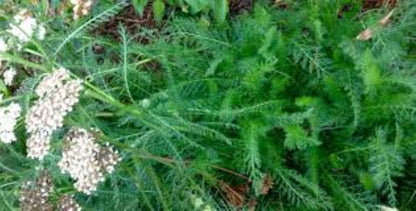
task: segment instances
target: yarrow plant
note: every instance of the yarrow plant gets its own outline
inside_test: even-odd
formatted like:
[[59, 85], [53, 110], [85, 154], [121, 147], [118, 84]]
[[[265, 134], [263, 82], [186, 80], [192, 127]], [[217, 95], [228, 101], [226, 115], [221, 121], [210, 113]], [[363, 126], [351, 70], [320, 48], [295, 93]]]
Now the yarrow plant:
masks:
[[20, 202], [22, 211], [32, 211], [36, 210], [49, 211], [53, 211], [53, 206], [49, 199], [50, 195], [54, 189], [54, 185], [51, 177], [49, 173], [45, 171], [41, 171], [40, 174], [35, 182], [31, 181], [23, 182], [20, 193]]
[[[0, 54], [6, 52], [7, 51], [9, 47], [5, 40], [4, 39], [0, 37]], [[0, 55], [0, 67], [2, 67], [2, 56]]]
[[46, 33], [46, 30], [44, 26], [40, 25], [36, 19], [31, 16], [28, 10], [21, 10], [20, 12], [16, 14], [13, 18], [13, 23], [12, 21], [9, 25], [9, 29], [7, 29], [7, 32], [11, 34], [12, 36], [18, 40], [20, 46], [25, 43], [29, 41], [34, 37], [38, 38], [39, 40], [43, 40]]
[[[21, 114], [21, 108], [19, 104], [15, 103], [11, 103], [10, 105], [6, 106], [0, 106], [0, 141], [7, 144], [11, 143], [15, 141], [16, 141], [16, 136], [14, 132], [14, 129], [16, 125]], [[2, 96], [0, 94], [0, 101], [2, 100]]]
[[198, 197], [195, 195], [191, 195], [190, 198], [191, 196], [191, 201], [194, 206], [195, 211], [196, 210], [209, 211], [214, 211], [217, 209], [212, 208], [210, 205], [205, 203], [202, 198]]
[[39, 97], [33, 106], [30, 107], [26, 116], [26, 126], [29, 137], [27, 141], [28, 153], [28, 157], [42, 160], [47, 155], [50, 148], [50, 140], [52, 135], [55, 130], [62, 127], [64, 118], [68, 113], [72, 111], [73, 107], [79, 100], [80, 92], [82, 89], [82, 81], [77, 79], [71, 79], [68, 71], [64, 68], [60, 68], [44, 77], [37, 87], [35, 92]]
[[6, 42], [3, 38], [0, 38], [0, 52], [6, 52], [8, 50], [8, 46]]
[[58, 204], [58, 210], [63, 211], [81, 211], [82, 209], [80, 205], [69, 195], [64, 195], [60, 197]]
[[48, 171], [44, 170], [40, 170], [37, 177], [36, 181], [27, 181], [22, 184], [20, 192], [20, 209], [23, 211], [51, 211], [55, 210], [64, 211], [80, 211], [82, 210], [80, 206], [71, 196], [66, 194], [61, 196], [58, 201], [56, 207], [51, 199], [51, 195], [55, 188], [54, 184], [53, 179]]
[[13, 81], [15, 77], [17, 74], [16, 70], [14, 68], [11, 68], [7, 69], [7, 70], [3, 72], [3, 76], [5, 84], [9, 86], [13, 84]]
[[63, 174], [64, 173], [69, 173], [72, 178], [76, 180], [75, 187], [77, 190], [89, 195], [96, 190], [99, 183], [104, 181], [106, 173], [112, 173], [114, 170], [114, 166], [122, 159], [118, 156], [118, 152], [113, 150], [108, 144], [104, 147], [100, 146], [96, 141], [95, 135], [91, 132], [81, 128], [73, 128], [68, 133], [63, 144], [64, 145], [62, 159], [58, 164]]
[[0, 77], [0, 158], [0, 210], [104, 210], [342, 210], [416, 210], [416, 140], [416, 18], [416, 1], [348, 0], [319, 1], [315, 0], [206, 0], [107, 0], [103, 1], [85, 0], [56, 1], [34, 0], [3, 0], [0, 6]]
[[93, 3], [93, 0], [70, 0], [70, 1], [73, 6], [73, 19], [76, 20], [80, 18], [82, 16], [87, 16], [90, 11], [91, 7]]

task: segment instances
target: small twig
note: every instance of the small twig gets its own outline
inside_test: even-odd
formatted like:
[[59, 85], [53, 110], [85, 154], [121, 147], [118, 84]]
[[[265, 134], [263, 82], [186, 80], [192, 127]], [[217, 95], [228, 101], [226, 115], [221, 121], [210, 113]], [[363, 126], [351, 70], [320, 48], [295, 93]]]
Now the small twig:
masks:
[[[140, 158], [146, 159], [150, 159], [154, 160], [159, 161], [170, 164], [178, 164], [179, 162], [171, 158], [161, 157], [149, 154], [147, 155], [139, 155]], [[212, 168], [225, 172], [238, 177], [242, 179], [246, 180], [251, 183], [251, 179], [250, 179], [246, 176], [237, 172], [231, 170], [215, 165], [208, 165]], [[185, 164], [189, 164], [191, 162], [189, 161], [185, 161]]]
[[220, 170], [225, 172], [236, 176], [243, 179], [248, 180], [246, 181], [251, 182], [251, 178], [250, 180], [247, 176], [241, 174], [225, 168], [215, 165], [210, 165], [212, 168]]

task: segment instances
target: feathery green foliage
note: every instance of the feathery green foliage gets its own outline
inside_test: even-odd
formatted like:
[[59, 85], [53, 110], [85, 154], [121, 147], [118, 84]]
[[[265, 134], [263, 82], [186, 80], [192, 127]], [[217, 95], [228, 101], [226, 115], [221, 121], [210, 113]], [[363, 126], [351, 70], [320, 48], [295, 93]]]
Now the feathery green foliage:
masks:
[[[49, 170], [54, 177], [56, 189], [51, 198], [56, 201], [61, 194], [75, 194], [75, 198], [85, 210], [249, 210], [254, 208], [258, 210], [375, 210], [381, 205], [406, 210], [416, 210], [416, 156], [416, 44], [416, 3], [412, 1], [399, 1], [395, 7], [389, 24], [381, 27], [378, 22], [394, 8], [386, 6], [363, 11], [362, 4], [352, 0], [320, 1], [316, 0], [284, 1], [285, 7], [258, 0], [252, 10], [229, 18], [226, 1], [214, 1], [213, 5], [198, 0], [166, 1], [169, 4], [191, 9], [192, 16], [172, 7], [154, 9], [160, 19], [169, 8], [173, 15], [158, 29], [140, 29], [131, 33], [122, 22], [117, 29], [120, 34], [119, 40], [103, 35], [96, 35], [93, 30], [114, 17], [127, 6], [128, 2], [107, 0], [99, 3], [88, 16], [67, 25], [55, 25], [69, 22], [70, 9], [61, 16], [47, 17], [40, 6], [31, 6], [38, 18], [44, 20], [48, 30], [45, 40], [29, 44], [26, 51], [1, 54], [1, 60], [19, 68], [16, 84], [20, 86], [19, 90], [5, 87], [0, 79], [0, 91], [6, 95], [0, 105], [16, 100], [20, 103], [25, 114], [35, 98], [34, 89], [43, 74], [52, 70], [55, 65], [70, 69], [74, 77], [85, 79], [85, 88], [79, 104], [65, 119], [65, 126], [54, 134], [51, 153], [40, 163], [26, 157], [24, 114], [16, 130], [18, 141], [10, 145], [0, 144], [0, 207], [11, 210], [18, 209], [19, 188], [24, 181], [36, 178], [39, 166]], [[63, 134], [73, 126], [100, 129], [101, 143], [108, 142], [119, 150], [123, 159], [92, 196], [77, 193], [69, 176], [61, 174], [57, 164], [61, 158]], [[366, 41], [356, 39], [357, 34], [368, 28], [373, 29], [372, 38]], [[7, 8], [0, 8], [1, 27], [6, 27], [9, 14]], [[140, 13], [148, 1], [131, 2]], [[41, 57], [41, 62], [32, 61], [26, 56], [35, 54]], [[213, 19], [201, 12], [213, 9], [215, 14]], [[139, 42], [137, 37], [146, 37], [150, 42]], [[102, 52], [95, 52], [96, 45], [104, 48]], [[203, 205], [196, 206], [198, 200], [203, 200]], [[155, 1], [160, 7], [164, 1]]]

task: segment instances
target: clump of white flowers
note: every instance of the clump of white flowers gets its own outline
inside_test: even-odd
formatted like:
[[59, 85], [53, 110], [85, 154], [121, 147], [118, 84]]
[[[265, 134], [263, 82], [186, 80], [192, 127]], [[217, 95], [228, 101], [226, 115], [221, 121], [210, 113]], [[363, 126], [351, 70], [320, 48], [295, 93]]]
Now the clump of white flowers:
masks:
[[149, 108], [150, 104], [151, 106], [151, 101], [148, 99], [146, 98], [142, 100], [138, 103], [144, 108]]
[[88, 14], [90, 10], [93, 3], [93, 0], [70, 0], [71, 4], [73, 4], [74, 5], [73, 10], [73, 19], [76, 20], [81, 16], [84, 16]]
[[35, 210], [52, 211], [53, 207], [49, 200], [50, 193], [53, 191], [54, 186], [52, 178], [48, 172], [42, 171], [39, 176], [35, 182], [30, 181], [23, 183], [20, 192], [20, 207], [22, 211], [31, 211]]
[[9, 28], [7, 32], [14, 36], [20, 43], [21, 44], [28, 42], [32, 37], [36, 37], [40, 40], [43, 40], [45, 35], [46, 31], [45, 27], [39, 24], [35, 18], [33, 18], [27, 10], [23, 10], [14, 16], [13, 20], [14, 21], [9, 24]]
[[[20, 191], [20, 210], [25, 211], [51, 211], [55, 210], [66, 211], [81, 211], [81, 206], [69, 195], [62, 195], [59, 200], [57, 206], [53, 205], [50, 199], [51, 194], [54, 189], [54, 185], [52, 177], [49, 172], [45, 170], [41, 170], [38, 177], [37, 177], [36, 181], [27, 181], [22, 184]], [[54, 209], [55, 206], [58, 209]]]
[[39, 98], [35, 103], [28, 111], [26, 118], [26, 126], [29, 137], [27, 141], [28, 153], [28, 157], [42, 160], [47, 154], [49, 150], [51, 137], [54, 131], [62, 127], [64, 118], [68, 113], [72, 111], [73, 107], [79, 100], [80, 92], [82, 89], [82, 81], [80, 80], [71, 79], [68, 70], [61, 68], [48, 75], [40, 82], [35, 91]]
[[45, 170], [41, 170], [38, 177], [36, 181], [36, 184], [41, 193], [41, 196], [46, 199], [48, 199], [49, 196], [52, 191], [53, 191], [54, 187], [53, 181], [52, 177], [49, 172]]
[[15, 69], [14, 68], [10, 68], [3, 72], [4, 83], [9, 86], [12, 85], [14, 79], [17, 73]]
[[398, 211], [398, 209], [393, 207], [388, 207], [383, 205], [379, 205], [377, 206], [380, 210], [381, 211]]
[[[6, 41], [2, 38], [0, 36], [0, 55], [1, 53], [2, 53], [6, 52], [9, 48], [8, 43], [7, 45]], [[0, 56], [0, 68], [2, 65], [2, 59], [1, 54]]]
[[69, 173], [72, 178], [77, 181], [74, 185], [77, 190], [89, 195], [96, 190], [99, 183], [104, 181], [106, 173], [111, 173], [114, 171], [114, 167], [121, 159], [118, 154], [118, 152], [113, 150], [108, 144], [104, 147], [103, 147], [96, 143], [96, 136], [90, 131], [79, 128], [73, 128], [68, 133], [65, 139], [62, 159], [58, 164], [63, 174], [64, 173]]
[[[10, 105], [2, 107], [0, 107], [0, 141], [4, 143], [11, 143], [15, 141], [16, 141], [16, 137], [14, 133], [14, 127], [16, 126], [19, 116], [20, 118], [21, 109], [20, 105], [19, 105], [15, 103], [11, 103]], [[0, 95], [0, 102], [2, 99], [2, 95]]]
[[0, 53], [6, 52], [8, 49], [9, 48], [7, 43], [6, 42], [3, 38], [0, 38]]
[[191, 197], [191, 201], [195, 209], [195, 210], [210, 211], [215, 211], [216, 209], [211, 207], [210, 205], [205, 203], [202, 198], [197, 196], [193, 194], [191, 194], [190, 199]]
[[64, 195], [60, 197], [58, 204], [58, 210], [63, 211], [80, 211], [82, 210], [81, 207], [71, 196], [67, 195]]

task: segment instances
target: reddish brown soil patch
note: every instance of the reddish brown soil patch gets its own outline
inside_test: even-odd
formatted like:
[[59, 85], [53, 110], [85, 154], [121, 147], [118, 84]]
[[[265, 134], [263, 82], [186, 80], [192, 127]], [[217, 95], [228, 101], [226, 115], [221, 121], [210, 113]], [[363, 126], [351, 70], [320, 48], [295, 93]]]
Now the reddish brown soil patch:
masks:
[[[158, 25], [154, 19], [154, 16], [152, 10], [152, 3], [150, 2], [146, 7], [142, 15], [139, 15], [135, 10], [133, 6], [129, 5], [118, 14], [111, 19], [95, 29], [94, 29], [93, 33], [99, 35], [109, 36], [114, 38], [120, 41], [119, 25], [125, 27], [128, 34], [135, 34], [135, 33], [139, 27], [145, 27], [151, 29], [158, 29]], [[138, 37], [137, 40], [143, 43], [148, 43], [150, 40], [145, 37]]]
[[393, 7], [397, 4], [397, 0], [364, 0], [363, 3], [363, 9], [367, 10], [370, 9], [379, 8], [385, 6]]
[[[140, 27], [145, 27], [151, 29], [159, 30], [161, 26], [165, 26], [165, 23], [159, 24], [156, 23], [152, 10], [152, 1], [149, 1], [148, 5], [146, 6], [142, 15], [139, 15], [135, 10], [133, 6], [129, 5], [118, 14], [92, 31], [97, 35], [102, 35], [112, 37], [120, 41], [120, 35], [118, 30], [120, 25], [126, 28], [127, 34], [135, 34]], [[229, 7], [229, 12], [231, 17], [242, 13], [245, 11], [252, 11], [254, 4], [254, 0], [230, 0]], [[139, 37], [136, 39], [140, 42], [147, 44], [151, 40], [144, 37]]]

